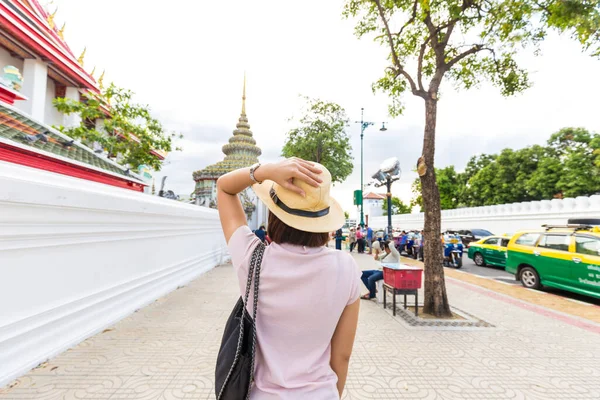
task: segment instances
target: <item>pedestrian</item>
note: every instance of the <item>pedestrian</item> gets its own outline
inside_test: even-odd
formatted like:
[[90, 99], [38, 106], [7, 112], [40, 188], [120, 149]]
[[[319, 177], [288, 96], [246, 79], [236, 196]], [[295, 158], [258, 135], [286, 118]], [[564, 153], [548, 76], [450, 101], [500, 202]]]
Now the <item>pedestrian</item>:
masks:
[[356, 245], [357, 238], [356, 237], [356, 232], [353, 226], [351, 229], [350, 227], [349, 238], [350, 247], [350, 251], [351, 253]]
[[335, 238], [336, 246], [336, 250], [342, 250], [343, 232], [341, 228], [336, 231]]
[[[380, 262], [391, 263], [400, 263], [400, 255], [392, 242], [387, 241], [380, 244], [376, 241], [374, 258]], [[376, 297], [376, 283], [383, 278], [383, 272], [381, 268], [374, 270], [366, 270], [362, 272], [361, 277], [362, 281], [369, 291], [370, 292], [360, 297], [366, 300], [372, 299]]]
[[245, 294], [250, 262], [260, 241], [247, 226], [246, 216], [237, 195], [251, 185], [257, 196], [269, 208], [268, 225], [272, 244], [264, 249], [258, 287], [251, 291], [246, 310], [253, 315], [253, 294], [258, 292], [257, 317], [255, 321], [257, 345], [251, 399], [271, 398], [339, 400], [344, 388], [358, 320], [360, 288], [359, 269], [353, 258], [347, 252], [335, 251], [326, 247], [330, 232], [338, 229], [345, 221], [343, 209], [330, 195], [331, 175], [324, 166], [292, 157], [273, 164], [257, 164], [250, 168], [242, 168], [221, 176], [217, 182], [218, 211], [241, 295]]
[[356, 231], [356, 235], [358, 247], [358, 253], [364, 253], [364, 246], [365, 248], [364, 242], [365, 244], [364, 238], [364, 234], [362, 228], [359, 226], [358, 226]]
[[365, 225], [366, 231], [366, 242], [369, 248], [369, 250], [368, 254], [372, 254], [373, 234], [373, 230], [367, 225]]

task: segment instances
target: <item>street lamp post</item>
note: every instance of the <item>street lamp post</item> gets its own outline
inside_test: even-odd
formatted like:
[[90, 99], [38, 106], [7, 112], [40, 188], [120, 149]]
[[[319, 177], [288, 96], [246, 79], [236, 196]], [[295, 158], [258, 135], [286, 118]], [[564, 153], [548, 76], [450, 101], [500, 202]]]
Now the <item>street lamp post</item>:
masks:
[[401, 171], [400, 164], [397, 158], [390, 158], [383, 162], [380, 169], [371, 177], [376, 180], [375, 186], [378, 187], [386, 185], [387, 191], [386, 195], [387, 199], [387, 204], [388, 224], [387, 231], [389, 236], [392, 236], [393, 232], [392, 221], [392, 206], [391, 204], [392, 200], [391, 187], [392, 183], [400, 179], [401, 175]]
[[[364, 209], [363, 205], [364, 201], [363, 194], [364, 189], [363, 174], [363, 161], [364, 155], [363, 144], [364, 132], [366, 128], [376, 123], [372, 122], [364, 121], [364, 108], [361, 108], [361, 121], [355, 121], [355, 123], [359, 123], [361, 127], [361, 133], [360, 137], [361, 141], [361, 185], [360, 208], [360, 226], [363, 227], [365, 226], [364, 219]], [[380, 131], [386, 131], [385, 122], [383, 122]]]

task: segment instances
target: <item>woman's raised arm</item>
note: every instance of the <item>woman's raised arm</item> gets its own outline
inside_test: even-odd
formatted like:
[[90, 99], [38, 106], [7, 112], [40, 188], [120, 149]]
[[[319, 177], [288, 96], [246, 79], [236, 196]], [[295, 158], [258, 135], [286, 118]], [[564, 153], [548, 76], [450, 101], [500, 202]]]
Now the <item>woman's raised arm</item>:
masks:
[[[239, 198], [238, 194], [255, 183], [250, 176], [250, 168], [242, 168], [223, 175], [217, 181], [217, 201], [219, 214], [226, 241], [228, 242], [233, 233], [241, 226], [247, 224], [246, 216]], [[260, 165], [254, 172], [254, 176], [257, 181], [271, 180], [286, 188], [294, 191], [300, 195], [304, 195], [301, 189], [292, 183], [294, 178], [300, 179], [317, 188], [321, 180], [317, 175], [322, 172], [310, 162], [297, 158], [290, 158], [277, 163]]]

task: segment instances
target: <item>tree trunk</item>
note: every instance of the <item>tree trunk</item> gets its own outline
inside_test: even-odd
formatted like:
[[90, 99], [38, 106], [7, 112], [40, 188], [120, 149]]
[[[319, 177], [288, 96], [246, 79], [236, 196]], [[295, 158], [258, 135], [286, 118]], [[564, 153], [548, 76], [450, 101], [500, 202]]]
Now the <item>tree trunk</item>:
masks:
[[422, 198], [425, 211], [424, 234], [425, 283], [424, 304], [424, 312], [440, 317], [451, 317], [451, 313], [446, 290], [443, 265], [443, 250], [441, 240], [441, 216], [439, 191], [436, 180], [434, 164], [436, 119], [437, 119], [437, 98], [427, 98], [425, 102], [426, 116], [423, 147], [423, 156], [427, 169], [426, 174], [420, 177], [422, 188]]

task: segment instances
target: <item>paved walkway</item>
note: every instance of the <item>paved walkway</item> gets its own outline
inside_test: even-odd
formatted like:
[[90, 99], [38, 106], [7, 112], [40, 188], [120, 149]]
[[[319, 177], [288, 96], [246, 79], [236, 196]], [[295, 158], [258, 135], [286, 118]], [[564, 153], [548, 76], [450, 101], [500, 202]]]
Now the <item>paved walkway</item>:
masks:
[[[344, 399], [600, 399], [600, 334], [593, 330], [599, 326], [592, 322], [555, 311], [449, 277], [448, 290], [451, 303], [456, 308], [493, 324], [494, 328], [412, 328], [373, 301], [363, 301], [358, 332]], [[0, 400], [111, 399], [214, 399], [213, 388], [214, 364], [223, 326], [237, 296], [232, 267], [222, 265], [108, 329], [35, 369], [15, 382], [14, 387], [0, 388]], [[372, 266], [372, 260], [366, 255], [355, 255], [363, 268]]]

